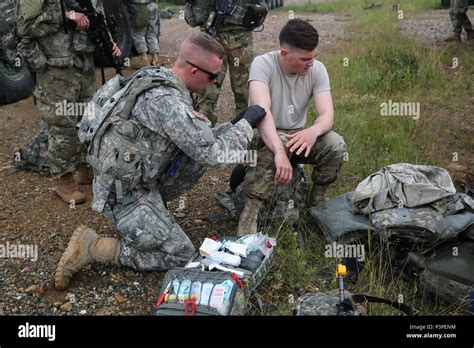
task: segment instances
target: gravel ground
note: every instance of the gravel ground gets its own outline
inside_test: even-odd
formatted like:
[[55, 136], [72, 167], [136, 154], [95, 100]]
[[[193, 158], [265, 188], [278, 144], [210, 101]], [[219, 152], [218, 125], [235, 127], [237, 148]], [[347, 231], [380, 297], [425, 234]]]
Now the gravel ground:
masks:
[[[0, 259], [0, 315], [152, 315], [154, 302], [158, 296], [163, 273], [159, 272], [141, 273], [128, 269], [95, 264], [88, 266], [75, 276], [69, 290], [62, 292], [54, 290], [52, 286], [52, 277], [57, 263], [68, 242], [70, 235], [78, 225], [85, 224], [105, 236], [116, 236], [114, 228], [104, 217], [90, 211], [91, 187], [86, 187], [88, 199], [87, 203], [73, 208], [63, 204], [51, 191], [56, 179], [43, 177], [34, 173], [18, 171], [11, 167], [10, 160], [15, 151], [37, 130], [39, 116], [31, 98], [16, 103], [0, 107], [0, 228], [0, 245], [37, 245], [39, 258], [35, 261], [13, 257]], [[210, 169], [196, 187], [182, 197], [186, 205], [185, 216], [177, 219], [197, 247], [205, 237], [214, 234], [232, 234], [237, 222], [228, 219], [220, 220], [216, 216], [225, 216], [225, 210], [219, 206], [215, 197], [218, 190], [228, 190], [228, 179], [231, 169], [223, 170]], [[298, 17], [310, 20], [321, 33], [321, 51], [334, 49], [343, 36], [346, 22], [342, 17], [331, 14], [297, 14]], [[404, 30], [422, 39], [442, 36], [449, 31], [446, 10], [424, 15], [419, 19], [408, 19], [403, 22]], [[162, 21], [161, 56], [172, 59], [176, 54], [177, 38], [185, 37], [197, 29], [189, 28], [183, 20], [176, 18]], [[286, 13], [271, 12], [267, 18], [264, 31], [254, 35], [256, 53], [260, 54], [278, 47], [277, 39], [279, 30], [289, 17]], [[234, 110], [232, 94], [227, 79], [217, 107], [221, 122], [229, 119]], [[170, 202], [171, 211], [178, 209], [178, 201]], [[110, 78], [114, 73], [107, 68], [107, 74]], [[442, 35], [434, 29], [443, 27]]]

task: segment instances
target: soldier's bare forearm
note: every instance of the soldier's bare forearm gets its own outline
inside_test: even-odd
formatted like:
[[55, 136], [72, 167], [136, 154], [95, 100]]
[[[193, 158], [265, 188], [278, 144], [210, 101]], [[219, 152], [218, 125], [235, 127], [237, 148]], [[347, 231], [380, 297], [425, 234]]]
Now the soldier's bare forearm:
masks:
[[271, 113], [267, 109], [267, 115], [261, 122], [258, 127], [259, 132], [265, 144], [275, 155], [280, 154], [286, 154], [285, 148], [282, 142], [277, 133], [276, 126]]

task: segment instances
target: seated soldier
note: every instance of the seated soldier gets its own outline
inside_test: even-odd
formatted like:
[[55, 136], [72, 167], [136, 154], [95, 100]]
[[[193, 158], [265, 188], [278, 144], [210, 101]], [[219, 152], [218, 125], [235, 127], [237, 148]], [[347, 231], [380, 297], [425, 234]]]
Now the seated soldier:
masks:
[[[304, 163], [313, 165], [311, 197], [313, 205], [321, 202], [328, 185], [335, 181], [341, 167], [346, 146], [343, 138], [332, 130], [334, 113], [328, 74], [323, 63], [315, 59], [318, 52], [317, 46], [319, 38], [318, 31], [307, 22], [300, 19], [292, 19], [281, 30], [279, 38], [281, 49], [258, 56], [252, 62], [249, 78], [250, 104], [264, 106], [267, 115], [258, 126], [261, 139], [253, 142], [257, 145], [257, 166], [248, 168], [245, 179], [245, 205], [240, 217], [237, 234], [241, 235], [257, 232], [257, 223], [258, 213], [264, 201], [269, 201], [278, 184], [285, 185], [291, 182], [294, 164]], [[314, 98], [314, 104], [318, 117], [312, 126], [306, 128], [307, 113], [306, 108], [311, 98]]]

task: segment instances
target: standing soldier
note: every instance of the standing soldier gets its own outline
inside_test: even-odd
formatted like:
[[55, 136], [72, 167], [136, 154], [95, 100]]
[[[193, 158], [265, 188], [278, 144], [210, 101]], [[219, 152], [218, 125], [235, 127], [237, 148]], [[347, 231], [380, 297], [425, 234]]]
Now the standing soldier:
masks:
[[[252, 30], [263, 24], [267, 11], [267, 3], [263, 0], [188, 0], [185, 12], [185, 19], [190, 26], [200, 26], [201, 30], [209, 33], [217, 39], [223, 46], [227, 55], [224, 59], [223, 70], [225, 74], [229, 66], [230, 80], [237, 114], [246, 108], [248, 104], [248, 90], [247, 83], [250, 66], [254, 56]], [[208, 116], [213, 125], [217, 122], [215, 109], [225, 76], [224, 74], [217, 79], [216, 84], [210, 85], [206, 92], [199, 93], [200, 104], [199, 108], [201, 112]], [[218, 17], [219, 8], [227, 10], [220, 21]]]
[[[21, 40], [19, 48], [31, 71], [37, 75], [34, 93], [41, 116], [48, 126], [48, 154], [51, 174], [60, 176], [59, 181], [53, 190], [66, 202], [79, 204], [85, 202], [85, 196], [76, 185], [90, 183], [86, 165], [84, 148], [78, 140], [76, 125], [80, 120], [88, 101], [92, 98], [95, 90], [95, 72], [93, 56], [95, 47], [85, 32], [89, 26], [89, 20], [75, 0], [51, 0], [45, 1], [17, 0], [17, 30]], [[120, 55], [120, 50], [114, 43], [113, 49], [115, 57]]]
[[[132, 40], [138, 55], [132, 58], [131, 63], [132, 68], [139, 69], [151, 65], [158, 65], [159, 41], [160, 27], [158, 7], [156, 1], [157, 0], [128, 0], [132, 9]], [[146, 55], [148, 51], [150, 56]]]
[[468, 7], [468, 0], [451, 0], [450, 19], [454, 29], [452, 35], [445, 40], [445, 42], [461, 42], [461, 36], [463, 27], [467, 34], [467, 41], [474, 40], [474, 34], [472, 24], [469, 19], [467, 15]]

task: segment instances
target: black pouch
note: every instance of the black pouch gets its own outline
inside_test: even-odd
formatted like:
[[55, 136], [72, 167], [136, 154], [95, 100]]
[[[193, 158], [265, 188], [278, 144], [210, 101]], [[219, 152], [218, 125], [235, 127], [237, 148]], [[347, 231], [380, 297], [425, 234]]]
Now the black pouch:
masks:
[[247, 10], [247, 11], [244, 18], [243, 19], [243, 26], [248, 29], [252, 30], [259, 27], [263, 24], [265, 19], [268, 12], [267, 8], [263, 7], [259, 5], [248, 5]]

